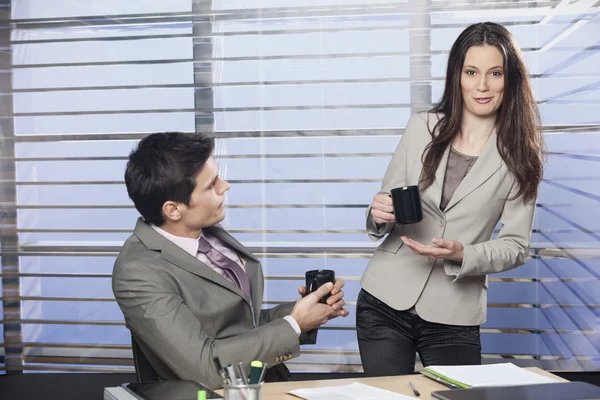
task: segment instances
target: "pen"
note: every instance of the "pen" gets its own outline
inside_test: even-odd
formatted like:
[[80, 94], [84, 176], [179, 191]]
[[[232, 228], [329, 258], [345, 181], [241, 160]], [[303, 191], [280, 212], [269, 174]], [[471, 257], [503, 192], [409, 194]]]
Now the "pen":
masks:
[[420, 395], [420, 393], [415, 387], [411, 381], [408, 381], [409, 385], [413, 392], [415, 396], [419, 397]]
[[214, 362], [221, 377], [223, 385], [227, 385], [229, 380], [226, 372], [223, 368], [219, 358], [215, 356], [213, 359]]
[[260, 377], [262, 373], [262, 370], [264, 370], [262, 361], [255, 360], [251, 362], [250, 377], [250, 384], [258, 384], [260, 381]]
[[248, 378], [245, 372], [243, 361], [240, 361], [237, 366], [238, 368], [238, 373], [240, 376], [244, 385], [248, 385]]
[[236, 385], [238, 384], [238, 380], [234, 367], [230, 364], [229, 364], [225, 367], [229, 376], [229, 379], [232, 385]]
[[436, 381], [445, 386], [449, 388], [454, 390], [459, 389], [460, 389], [459, 387], [455, 385], [440, 378], [437, 378]]
[[428, 377], [449, 388], [454, 390], [459, 389], [461, 389], [459, 387], [438, 377], [434, 375], [428, 374], [424, 374]]
[[267, 363], [264, 363], [262, 369], [260, 376], [258, 380], [258, 382], [259, 384], [264, 382], [264, 376], [267, 369]]

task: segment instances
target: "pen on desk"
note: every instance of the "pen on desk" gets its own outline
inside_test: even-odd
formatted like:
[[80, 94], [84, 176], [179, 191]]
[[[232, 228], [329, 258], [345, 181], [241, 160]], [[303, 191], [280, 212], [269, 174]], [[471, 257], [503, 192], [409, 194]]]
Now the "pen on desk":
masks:
[[447, 387], [454, 390], [459, 389], [461, 389], [459, 387], [451, 383], [444, 380], [439, 377], [429, 374], [425, 374], [426, 376]]
[[419, 397], [420, 395], [420, 393], [415, 387], [411, 381], [408, 381], [409, 385], [413, 392], [415, 396]]
[[449, 388], [454, 390], [459, 389], [460, 389], [459, 387], [455, 385], [440, 378], [435, 379], [441, 384]]
[[262, 361], [255, 360], [251, 362], [250, 377], [250, 384], [257, 384], [260, 382], [260, 378], [262, 371], [263, 370], [264, 370]]

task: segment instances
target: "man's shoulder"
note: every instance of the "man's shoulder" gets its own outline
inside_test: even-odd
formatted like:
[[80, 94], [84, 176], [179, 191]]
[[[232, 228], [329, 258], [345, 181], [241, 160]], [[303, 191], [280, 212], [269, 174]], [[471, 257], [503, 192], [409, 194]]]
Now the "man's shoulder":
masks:
[[124, 243], [114, 264], [113, 275], [117, 275], [125, 269], [129, 269], [139, 267], [150, 267], [155, 265], [158, 266], [165, 263], [160, 254], [160, 252], [150, 249], [133, 233]]

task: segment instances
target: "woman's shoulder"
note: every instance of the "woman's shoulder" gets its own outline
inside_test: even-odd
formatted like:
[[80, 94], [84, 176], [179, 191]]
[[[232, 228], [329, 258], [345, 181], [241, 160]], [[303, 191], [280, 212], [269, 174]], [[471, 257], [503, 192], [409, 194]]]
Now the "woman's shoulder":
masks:
[[422, 112], [419, 112], [412, 115], [407, 123], [406, 132], [411, 135], [423, 135], [427, 134], [428, 137], [430, 137], [436, 125], [443, 115], [442, 114], [426, 111]]

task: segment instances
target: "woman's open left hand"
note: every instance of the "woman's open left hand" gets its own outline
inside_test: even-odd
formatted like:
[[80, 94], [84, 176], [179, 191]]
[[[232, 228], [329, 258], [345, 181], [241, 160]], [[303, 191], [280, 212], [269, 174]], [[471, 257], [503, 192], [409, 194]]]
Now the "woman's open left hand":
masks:
[[415, 254], [422, 255], [432, 259], [446, 259], [459, 262], [463, 262], [464, 252], [464, 246], [459, 241], [453, 240], [447, 240], [439, 238], [434, 238], [432, 241], [432, 245], [425, 245], [402, 235], [401, 239]]

